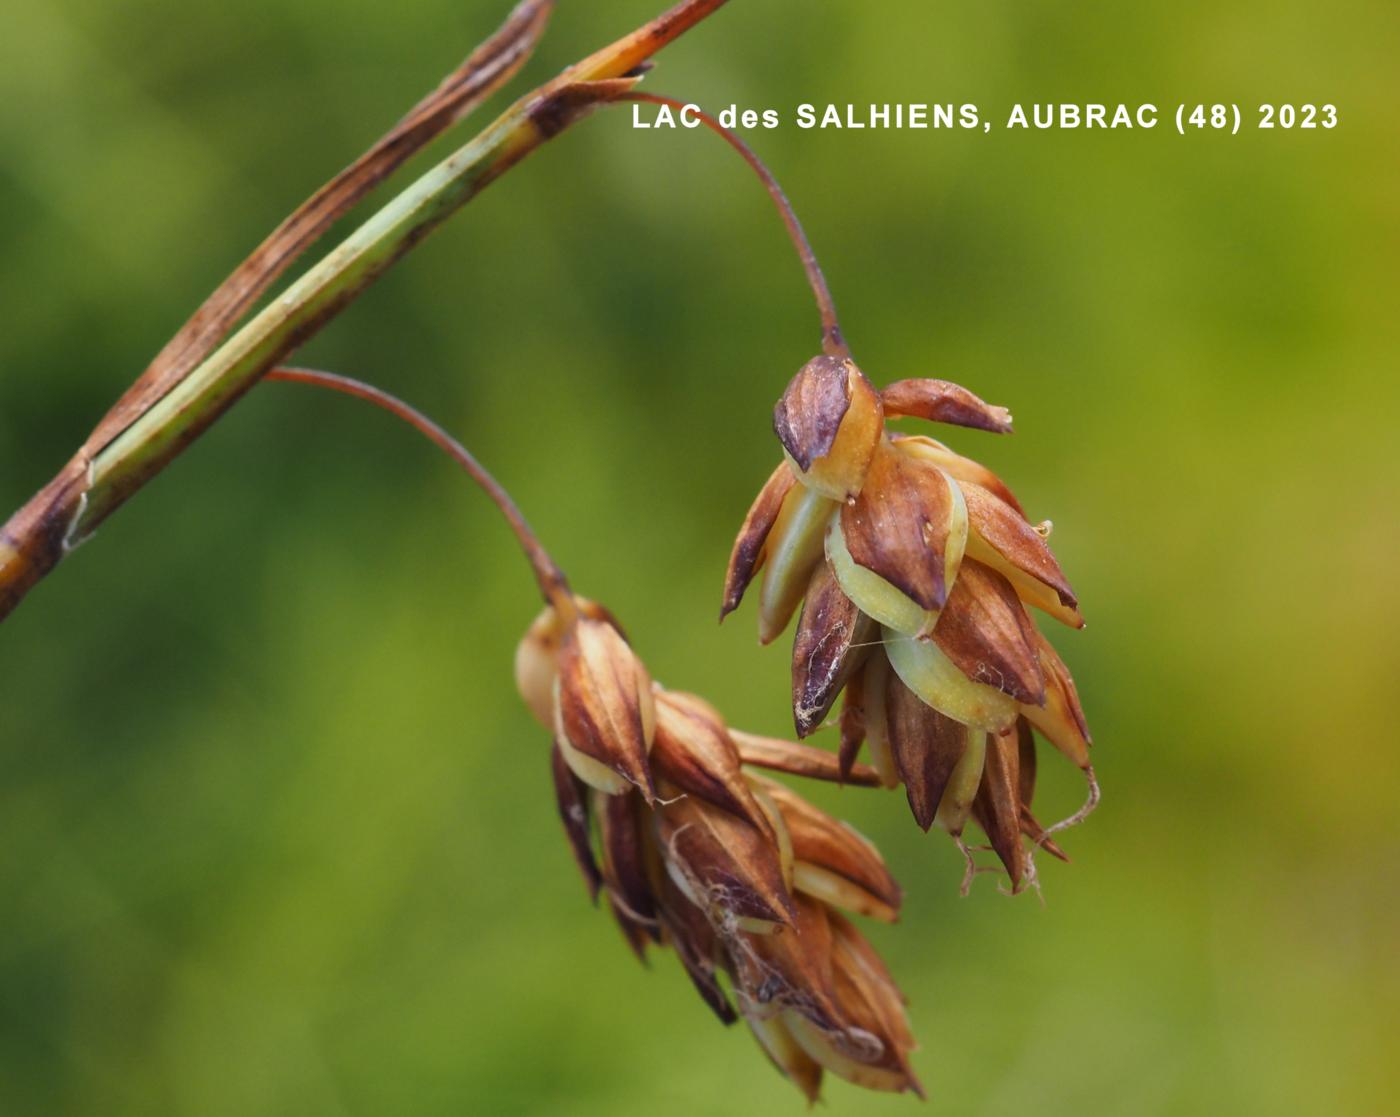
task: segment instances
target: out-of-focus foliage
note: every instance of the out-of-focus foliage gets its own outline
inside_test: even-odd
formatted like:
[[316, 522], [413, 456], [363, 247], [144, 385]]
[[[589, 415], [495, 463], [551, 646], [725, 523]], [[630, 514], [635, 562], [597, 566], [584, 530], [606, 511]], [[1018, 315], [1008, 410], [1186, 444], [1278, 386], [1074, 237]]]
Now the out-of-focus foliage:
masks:
[[[799, 102], [972, 101], [996, 121], [1017, 101], [1335, 101], [1343, 126], [1331, 133], [807, 133], [788, 127], [750, 137], [787, 185], [830, 274], [857, 357], [877, 383], [913, 374], [950, 377], [1016, 412], [1014, 437], [950, 436], [1013, 482], [1032, 516], [1049, 516], [1090, 627], [1056, 636], [1089, 708], [1106, 804], [1067, 844], [1076, 863], [1041, 867], [1048, 905], [999, 897], [987, 877], [960, 902], [956, 852], [916, 831], [898, 797], [854, 790], [817, 794], [877, 840], [910, 893], [903, 924], [871, 931], [909, 993], [931, 1113], [1377, 1113], [1394, 1102], [1397, 914], [1397, 453], [1394, 4], [822, 4], [737, 1], [664, 57], [649, 86], [705, 102], [792, 110]], [[5, 1114], [796, 1113], [801, 1103], [740, 1032], [720, 1029], [669, 964], [644, 972], [581, 891], [550, 805], [546, 743], [511, 691], [510, 651], [538, 604], [525, 568], [487, 503], [426, 446], [369, 409], [281, 384], [260, 389], [40, 588], [0, 631], [0, 1097]], [[816, 342], [816, 319], [767, 201], [713, 136], [631, 131], [626, 109], [585, 123], [491, 189], [308, 348], [304, 361], [377, 380], [437, 415], [500, 474], [583, 591], [612, 605], [659, 679], [712, 696], [737, 726], [785, 730], [787, 654], [756, 648], [750, 609], [717, 629], [720, 580], [733, 530], [775, 455], [768, 408]], [[211, 286], [303, 195], [368, 142], [497, 22], [503, 2], [12, 0], [0, 49], [0, 498], [15, 507], [42, 483]], [[653, 13], [648, 0], [565, 3], [531, 73], [541, 76]], [[1078, 778], [1047, 756], [1043, 817], [1074, 809]], [[913, 1100], [871, 1100], [833, 1083], [832, 1112], [917, 1112]]]

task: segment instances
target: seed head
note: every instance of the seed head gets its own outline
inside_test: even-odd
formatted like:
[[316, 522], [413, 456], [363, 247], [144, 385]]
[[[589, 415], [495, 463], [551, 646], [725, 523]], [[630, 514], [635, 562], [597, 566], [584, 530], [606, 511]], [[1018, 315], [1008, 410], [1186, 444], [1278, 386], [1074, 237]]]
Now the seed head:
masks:
[[786, 456], [749, 511], [735, 544], [726, 580], [722, 617], [737, 608], [748, 586], [759, 576], [759, 634], [764, 644], [779, 636], [801, 604], [793, 648], [792, 701], [796, 734], [804, 738], [821, 726], [844, 691], [839, 762], [848, 771], [864, 743], [883, 783], [905, 786], [916, 821], [926, 830], [937, 824], [959, 840], [969, 816], [984, 830], [1016, 888], [1034, 877], [1022, 836], [1059, 852], [1030, 813], [1035, 751], [1032, 727], [1087, 773], [1095, 801], [1087, 727], [1069, 671], [1030, 619], [1033, 607], [1075, 628], [1083, 626], [1076, 597], [1047, 543], [1049, 524], [1032, 524], [1011, 491], [992, 471], [931, 438], [887, 433], [885, 417], [910, 417], [1009, 434], [1011, 414], [951, 382], [930, 379], [902, 380], [877, 393], [849, 358], [818, 357], [802, 368], [776, 406], [774, 424]]
[[755, 767], [874, 785], [878, 774], [804, 745], [732, 732], [714, 707], [697, 697], [655, 685], [606, 610], [575, 598], [572, 610], [550, 607], [532, 624], [517, 653], [516, 672], [523, 698], [543, 724], [554, 728], [553, 782], [565, 834], [591, 896], [603, 895], [628, 944], [643, 959], [649, 946], [672, 946], [701, 997], [725, 1024], [744, 1018], [776, 1066], [814, 1100], [826, 1070], [873, 1089], [920, 1091], [907, 1059], [914, 1046], [898, 990], [877, 955], [839, 911], [890, 922], [897, 918], [902, 893], [870, 841]]

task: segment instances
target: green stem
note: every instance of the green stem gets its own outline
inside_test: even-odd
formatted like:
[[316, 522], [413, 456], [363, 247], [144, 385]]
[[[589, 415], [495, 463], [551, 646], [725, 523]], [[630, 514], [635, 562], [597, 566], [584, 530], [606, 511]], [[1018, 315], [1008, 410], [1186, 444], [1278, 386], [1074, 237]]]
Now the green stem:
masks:
[[180, 452], [269, 369], [301, 345], [424, 236], [547, 138], [529, 113], [519, 106], [400, 194], [256, 316], [92, 459], [87, 502], [71, 528], [70, 541], [79, 542], [133, 491]]
[[109, 441], [83, 450], [0, 530], [0, 619], [4, 618], [64, 556], [199, 436], [268, 371], [295, 351], [423, 238], [499, 176], [592, 109], [632, 89], [639, 66], [658, 51], [723, 5], [727, 0], [683, 0], [671, 10], [587, 58], [515, 103], [481, 134], [406, 189]]

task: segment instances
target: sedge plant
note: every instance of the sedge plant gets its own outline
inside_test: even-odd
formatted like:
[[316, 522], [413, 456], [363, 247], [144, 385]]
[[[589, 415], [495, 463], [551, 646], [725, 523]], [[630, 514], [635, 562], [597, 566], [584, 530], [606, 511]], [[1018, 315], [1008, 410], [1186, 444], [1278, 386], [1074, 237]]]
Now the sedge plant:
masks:
[[[518, 539], [545, 603], [517, 650], [516, 679], [523, 700], [551, 737], [552, 781], [565, 834], [591, 895], [603, 898], [635, 952], [671, 948], [707, 1004], [724, 1023], [745, 1020], [776, 1067], [813, 1100], [827, 1071], [873, 1089], [922, 1092], [908, 1060], [914, 1045], [902, 995], [851, 917], [893, 921], [903, 894], [871, 843], [809, 803], [774, 774], [904, 789], [917, 824], [946, 831], [966, 855], [965, 893], [980, 849], [994, 851], [1014, 893], [1036, 882], [1035, 851], [1065, 856], [1055, 835], [1085, 818], [1099, 800], [1086, 721], [1069, 670], [1032, 618], [1034, 612], [1082, 628], [1079, 601], [1049, 547], [1050, 521], [1033, 521], [996, 473], [937, 439], [890, 430], [889, 419], [909, 418], [999, 434], [1011, 432], [1011, 414], [949, 380], [915, 377], [876, 387], [855, 361], [812, 246], [779, 184], [752, 149], [710, 114], [687, 107], [745, 159], [773, 200], [796, 250], [821, 318], [820, 352], [802, 365], [778, 400], [772, 421], [783, 455], [742, 522], [725, 577], [721, 619], [755, 586], [760, 641], [772, 642], [795, 620], [790, 701], [797, 743], [734, 731], [708, 701], [655, 683], [610, 610], [576, 593], [502, 486], [446, 431], [386, 391], [351, 378], [289, 366], [292, 354], [458, 209], [557, 135], [602, 107], [639, 101], [679, 108], [684, 102], [637, 89], [655, 54], [723, 6], [725, 0], [686, 0], [516, 100], [483, 131], [395, 197], [273, 299], [264, 296], [324, 233], [408, 159], [511, 79], [530, 57], [554, 6], [552, 0], [522, 0], [494, 34], [378, 142], [295, 211], [214, 292], [96, 426], [67, 464], [0, 529], [0, 621], [101, 524], [261, 381], [291, 381], [356, 397], [394, 413], [452, 457], [489, 496]], [[1040, 739], [1084, 771], [1090, 790], [1084, 809], [1047, 827], [1032, 811]], [[838, 730], [834, 753], [800, 742], [828, 724]], [[985, 847], [964, 840], [973, 823], [987, 836]]]

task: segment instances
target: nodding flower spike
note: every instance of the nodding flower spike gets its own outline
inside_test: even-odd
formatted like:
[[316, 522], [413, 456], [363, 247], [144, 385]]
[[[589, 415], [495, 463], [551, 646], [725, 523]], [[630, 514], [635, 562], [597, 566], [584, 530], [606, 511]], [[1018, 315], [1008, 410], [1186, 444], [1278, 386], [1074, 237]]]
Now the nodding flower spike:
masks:
[[[732, 734], [717, 711], [701, 699], [656, 686], [609, 613], [570, 593], [567, 580], [497, 481], [459, 444], [419, 412], [366, 384], [304, 371], [311, 381], [375, 401], [433, 439], [483, 488], [513, 529], [549, 606], [531, 625], [516, 651], [514, 676], [533, 715], [554, 732], [551, 772], [556, 804], [574, 858], [595, 901], [600, 892], [632, 950], [643, 959], [652, 947], [673, 947], [704, 1002], [727, 1024], [739, 1015], [718, 975], [726, 972], [734, 998], [780, 1069], [815, 1098], [825, 1069], [882, 1089], [918, 1089], [906, 1065], [911, 1043], [898, 994], [883, 967], [830, 905], [892, 921], [901, 895], [873, 846], [787, 789], [757, 775], [755, 767], [870, 785], [878, 778], [872, 770], [801, 744]], [[760, 526], [738, 565], [757, 566], [772, 530]], [[774, 493], [753, 519], [778, 521], [788, 494]], [[765, 955], [802, 963], [785, 969], [754, 964]], [[841, 663], [814, 661], [814, 674], [841, 674]], [[828, 514], [817, 518], [815, 566]], [[801, 574], [802, 591], [811, 575], [810, 565]]]
[[[549, 609], [533, 623], [517, 654], [516, 673], [522, 694], [539, 717], [547, 715], [555, 733], [552, 767], [556, 802], [573, 855], [593, 897], [601, 893], [629, 946], [642, 959], [653, 947], [672, 947], [703, 1001], [725, 1024], [744, 1016], [775, 1065], [810, 1098], [817, 1097], [825, 1071], [880, 1089], [918, 1090], [907, 1061], [912, 1045], [898, 991], [872, 950], [836, 909], [889, 922], [897, 918], [902, 893], [873, 846], [852, 829], [814, 807], [790, 788], [758, 774], [756, 768], [869, 786], [879, 783], [875, 771], [806, 745], [730, 731], [718, 711], [700, 698], [654, 685], [608, 613], [575, 598], [567, 620]], [[813, 671], [841, 674], [838, 662]], [[738, 1009], [720, 979], [726, 973]]]
[[[722, 615], [734, 610], [759, 568], [765, 570], [759, 610], [760, 640], [769, 643], [786, 625], [805, 596], [793, 644], [791, 700], [797, 734], [804, 738], [823, 725], [843, 691], [837, 767], [851, 773], [864, 744], [875, 776], [888, 787], [904, 783], [915, 820], [926, 830], [936, 824], [959, 839], [969, 817], [979, 821], [1018, 889], [1033, 872], [1022, 838], [1063, 857], [1029, 809], [1033, 782], [1010, 777], [1034, 768], [1032, 726], [1086, 773], [1091, 792], [1086, 807], [1051, 832], [1082, 819], [1099, 799], [1088, 755], [1089, 734], [1070, 673], [1036, 628], [1030, 610], [1036, 608], [1073, 627], [1083, 627], [1076, 597], [1047, 542], [1049, 524], [1032, 524], [1009, 487], [990, 469], [929, 437], [887, 433], [884, 418], [915, 418], [997, 433], [1011, 432], [1011, 414], [947, 380], [915, 379], [892, 383], [872, 401], [864, 375], [847, 359], [825, 356], [803, 366], [774, 412], [788, 470], [775, 470], [750, 511], [731, 555]], [[808, 1022], [789, 1035], [771, 1026], [764, 1041], [780, 1062]]]

